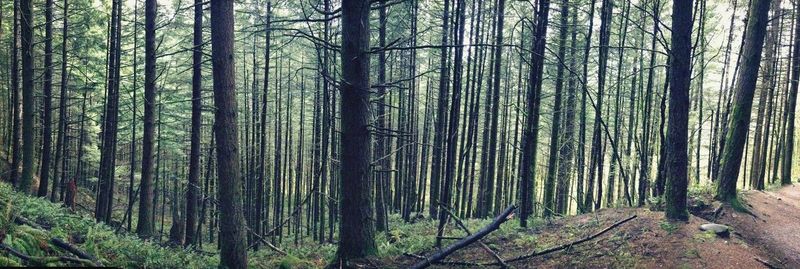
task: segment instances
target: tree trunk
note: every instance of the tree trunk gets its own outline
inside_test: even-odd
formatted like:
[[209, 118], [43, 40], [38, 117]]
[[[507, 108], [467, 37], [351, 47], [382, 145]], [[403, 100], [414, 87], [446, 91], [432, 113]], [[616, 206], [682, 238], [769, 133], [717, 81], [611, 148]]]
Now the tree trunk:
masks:
[[192, 59], [193, 63], [192, 72], [192, 103], [191, 126], [191, 135], [189, 163], [189, 174], [186, 195], [185, 230], [185, 245], [194, 245], [196, 242], [195, 231], [197, 216], [198, 194], [200, 190], [199, 182], [200, 174], [200, 155], [201, 147], [200, 142], [202, 119], [202, 48], [203, 40], [202, 36], [203, 16], [203, 5], [201, 0], [195, 0], [194, 5], [193, 44], [193, 50]]
[[[66, 153], [63, 155], [60, 153], [65, 152], [69, 145], [66, 141], [67, 133], [67, 101], [68, 97], [67, 90], [68, 85], [67, 58], [68, 19], [68, 1], [64, 0], [62, 4], [63, 6], [63, 15], [61, 59], [61, 79], [59, 103], [59, 118], [57, 136], [54, 174], [58, 175], [60, 170], [67, 171], [66, 165], [59, 167], [62, 158], [67, 159]], [[55, 203], [56, 199], [55, 196], [56, 190], [60, 188], [62, 194], [64, 191], [66, 178], [62, 175], [60, 178], [56, 178], [53, 182], [51, 197], [51, 201]]]
[[[550, 139], [547, 176], [544, 187], [543, 200], [543, 215], [548, 218], [559, 210], [555, 207], [556, 201], [555, 193], [558, 161], [558, 151], [561, 147], [561, 142], [559, 138], [561, 123], [561, 115], [563, 112], [561, 108], [562, 98], [562, 93], [564, 86], [564, 74], [565, 64], [558, 64], [557, 69], [553, 115], [551, 126], [552, 126]], [[567, 0], [562, 0], [560, 15], [560, 27], [558, 41], [558, 48], [557, 57], [564, 60], [566, 53], [566, 42], [568, 31], [569, 5]], [[558, 177], [559, 187], [565, 183], [562, 177]]]
[[[265, 199], [268, 204], [264, 205], [264, 196], [265, 192], [264, 187], [267, 186], [267, 192], [269, 192], [269, 184], [266, 177], [266, 155], [267, 133], [266, 129], [267, 101], [269, 81], [270, 53], [270, 37], [271, 5], [271, 0], [267, 4], [267, 14], [265, 30], [265, 52], [264, 83], [261, 101], [262, 105], [261, 109], [260, 144], [259, 176], [258, 185], [256, 192], [256, 201], [255, 230], [259, 233], [263, 234], [263, 220], [269, 219], [268, 214], [262, 217], [262, 213], [269, 210], [269, 199]], [[256, 241], [254, 248], [257, 250], [261, 241]]]
[[[465, 16], [465, 0], [457, 0], [456, 11], [457, 16], [453, 31], [457, 33], [455, 41], [457, 45], [454, 54], [453, 91], [451, 95], [448, 128], [447, 134], [444, 181], [442, 182], [440, 195], [438, 200], [441, 205], [451, 207], [453, 187], [457, 157], [456, 154], [458, 131], [458, 124], [460, 113], [460, 108], [462, 85], [463, 61], [464, 28]], [[441, 238], [444, 226], [449, 215], [445, 210], [439, 210], [436, 246], [441, 246]]]
[[[650, 142], [652, 125], [651, 118], [653, 87], [654, 89], [655, 64], [657, 56], [656, 46], [657, 41], [655, 37], [652, 37], [650, 51], [651, 49], [649, 68], [645, 96], [644, 110], [642, 118], [643, 132], [642, 132], [640, 156], [640, 177], [637, 191], [638, 195], [637, 206], [643, 206], [647, 198], [650, 180], [651, 170], [650, 166], [651, 164], [650, 158], [652, 153]], [[659, 33], [659, 22], [660, 24], [659, 16], [661, 5], [659, 0], [655, 0], [652, 12], [653, 20], [653, 33]]]
[[669, 68], [671, 73], [669, 104], [669, 117], [668, 130], [666, 138], [666, 165], [666, 218], [676, 220], [688, 220], [689, 216], [686, 208], [688, 180], [688, 149], [688, 129], [690, 101], [689, 94], [691, 79], [691, 52], [692, 42], [691, 38], [692, 24], [692, 1], [680, 0], [673, 0], [672, 30]]
[[789, 94], [785, 108], [787, 117], [786, 119], [787, 125], [785, 132], [785, 142], [783, 146], [783, 162], [781, 172], [781, 185], [788, 185], [792, 183], [792, 172], [794, 141], [795, 119], [795, 114], [798, 92], [798, 84], [800, 84], [800, 5], [796, 5], [795, 10], [796, 22], [795, 20], [794, 38], [792, 50], [791, 77], [791, 84]]
[[369, 0], [343, 0], [342, 5], [342, 35], [341, 68], [342, 74], [341, 91], [341, 164], [340, 168], [341, 192], [340, 208], [341, 212], [337, 263], [347, 267], [352, 260], [376, 254], [375, 234], [372, 198], [372, 184], [369, 178], [369, 165], [370, 135], [368, 125], [370, 91], [369, 76], [369, 19]]
[[97, 201], [95, 211], [95, 216], [96, 220], [110, 223], [111, 219], [110, 213], [113, 202], [113, 189], [115, 173], [115, 165], [117, 137], [119, 102], [119, 82], [117, 74], [119, 73], [120, 24], [119, 22], [121, 1], [112, 1], [112, 15], [110, 24], [109, 39], [106, 102], [103, 116], [102, 141], [100, 170], [98, 177]]
[[26, 193], [30, 193], [32, 189], [34, 170], [34, 142], [35, 138], [34, 131], [34, 72], [33, 46], [34, 42], [33, 37], [33, 29], [34, 25], [32, 0], [20, 0], [21, 40], [22, 64], [22, 141], [22, 173], [17, 190]]
[[12, 184], [16, 186], [20, 183], [21, 149], [21, 129], [22, 125], [21, 118], [21, 102], [19, 76], [19, 66], [20, 34], [20, 22], [19, 18], [20, 14], [20, 0], [14, 0], [14, 12], [13, 35], [13, 41], [11, 47], [12, 52], [10, 69], [11, 77], [11, 86], [12, 94], [11, 98], [12, 112], [12, 131], [11, 154], [12, 154], [10, 179]]
[[[564, 129], [560, 142], [561, 146], [558, 151], [559, 159], [555, 203], [555, 213], [563, 215], [567, 213], [569, 208], [568, 204], [569, 200], [573, 165], [575, 149], [575, 116], [577, 107], [576, 90], [577, 75], [573, 73], [568, 74], [567, 97], [564, 115], [565, 116], [563, 125]], [[569, 68], [572, 70], [577, 70], [577, 37], [578, 29], [574, 26], [577, 22], [577, 6], [570, 15], [573, 28], [571, 31], [570, 44], [568, 48], [569, 52]], [[565, 1], [562, 5], [569, 5]]]
[[434, 135], [433, 150], [430, 182], [429, 211], [430, 219], [438, 215], [438, 204], [435, 202], [439, 199], [440, 185], [445, 146], [444, 141], [447, 130], [446, 121], [447, 123], [447, 109], [448, 107], [447, 100], [449, 85], [448, 63], [449, 59], [448, 52], [449, 52], [448, 43], [449, 32], [448, 32], [450, 20], [449, 15], [449, 8], [451, 0], [444, 0], [444, 7], [442, 23], [441, 49], [439, 63], [438, 102], [434, 130]]
[[242, 206], [242, 183], [240, 179], [238, 143], [237, 110], [234, 58], [234, 30], [233, 1], [227, 0], [215, 0], [210, 3], [211, 21], [211, 36], [213, 72], [214, 103], [217, 109], [215, 115], [215, 131], [217, 155], [217, 171], [219, 183], [220, 229], [219, 235], [221, 251], [220, 255], [221, 265], [231, 269], [247, 268], [247, 251], [244, 218]]
[[137, 226], [137, 233], [140, 237], [147, 238], [153, 235], [152, 227], [153, 221], [151, 212], [153, 209], [152, 199], [153, 195], [153, 186], [152, 188], [153, 177], [154, 112], [156, 101], [156, 75], [155, 18], [157, 15], [157, 5], [156, 0], [145, 0], [145, 85], [144, 108], [144, 124], [142, 146], [142, 163], [140, 193], [139, 216]]
[[716, 199], [728, 202], [737, 199], [736, 185], [748, 130], [753, 99], [761, 57], [768, 19], [768, 13], [771, 0], [753, 0], [750, 8], [751, 12], [747, 24], [744, 48], [742, 52], [743, 61], [735, 89], [734, 98], [731, 109], [730, 120], [728, 124], [729, 128], [721, 160], [721, 169], [718, 180]]
[[[750, 177], [751, 187], [758, 190], [763, 190], [765, 186], [763, 173], [767, 164], [762, 157], [767, 155], [766, 147], [768, 140], [769, 133], [768, 106], [771, 106], [774, 86], [773, 82], [775, 50], [775, 41], [778, 36], [780, 19], [776, 19], [769, 25], [769, 29], [765, 39], [763, 58], [764, 67], [761, 71], [762, 82], [759, 91], [759, 97], [754, 138], [752, 166]], [[772, 3], [772, 18], [780, 18], [779, 14], [781, 1], [777, 0]]]
[[[49, 185], [50, 176], [52, 133], [52, 86], [53, 68], [52, 53], [53, 55], [52, 45], [53, 33], [52, 35], [53, 13], [53, 0], [45, 0], [45, 38], [43, 90], [43, 106], [42, 139], [42, 149], [39, 188], [38, 186], [37, 196], [42, 197], [46, 197]], [[54, 194], [56, 189], [52, 189]]]
[[[584, 207], [584, 178], [586, 162], [585, 150], [586, 146], [586, 131], [587, 109], [586, 105], [588, 100], [588, 91], [586, 83], [582, 83], [581, 94], [581, 111], [579, 123], [579, 136], [577, 160], [578, 168], [577, 174], [576, 197], [576, 201], [578, 213], [583, 213], [587, 210]], [[588, 80], [588, 68], [593, 30], [595, 9], [596, 0], [591, 0], [589, 15], [589, 25], [584, 47], [582, 70], [582, 75], [584, 82]]]
[[[388, 141], [384, 134], [387, 133], [386, 110], [386, 90], [385, 86], [386, 80], [386, 53], [382, 49], [378, 54], [378, 72], [377, 76], [378, 82], [376, 112], [376, 124], [379, 132], [376, 136], [375, 148], [373, 160], [377, 161], [377, 171], [373, 172], [376, 189], [375, 191], [376, 197], [375, 201], [376, 217], [376, 231], [387, 231], [388, 227], [388, 214], [385, 202], [387, 198], [384, 189], [388, 187], [390, 175]], [[385, 0], [380, 1], [381, 7], [379, 10], [379, 29], [378, 33], [379, 45], [382, 48], [386, 46], [386, 23], [387, 17], [385, 4]]]
[[534, 36], [531, 44], [532, 48], [531, 53], [531, 63], [529, 73], [529, 82], [527, 90], [527, 97], [526, 118], [523, 131], [522, 144], [522, 157], [520, 161], [519, 183], [521, 201], [520, 216], [520, 223], [521, 227], [527, 227], [527, 221], [529, 216], [534, 213], [534, 204], [535, 200], [534, 187], [536, 168], [535, 170], [537, 155], [537, 138], [539, 127], [539, 117], [543, 71], [544, 57], [550, 0], [540, 0], [534, 30]]
[[[598, 209], [602, 199], [602, 186], [604, 159], [605, 154], [601, 129], [603, 103], [609, 50], [611, 19], [613, 8], [612, 0], [603, 0], [601, 4], [600, 47], [599, 48], [598, 89], [597, 102], [595, 114], [591, 152], [591, 158], [592, 162], [590, 166], [586, 195], [583, 208], [592, 211], [592, 204], [594, 204], [594, 209]], [[595, 201], [593, 190], [596, 182], [598, 194]]]

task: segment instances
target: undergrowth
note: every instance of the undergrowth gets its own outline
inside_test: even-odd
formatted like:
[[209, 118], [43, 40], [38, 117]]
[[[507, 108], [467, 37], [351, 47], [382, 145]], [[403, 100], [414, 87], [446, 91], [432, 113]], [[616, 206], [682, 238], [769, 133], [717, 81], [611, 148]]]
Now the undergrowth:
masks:
[[[89, 217], [74, 214], [63, 208], [44, 199], [31, 197], [14, 192], [8, 184], [4, 183], [0, 185], [0, 208], [3, 213], [0, 217], [0, 238], [5, 245], [36, 259], [24, 260], [9, 254], [7, 250], [2, 251], [0, 258], [0, 266], [64, 266], [87, 265], [63, 261], [58, 258], [72, 255], [49, 243], [53, 237], [69, 242], [89, 254], [97, 258], [99, 262], [106, 266], [128, 268], [216, 268], [219, 262], [217, 256], [207, 256], [186, 250], [163, 247], [151, 242], [144, 241], [132, 235], [116, 234], [113, 228], [103, 224], [99, 224]], [[14, 224], [15, 216], [21, 216], [46, 228], [34, 227]]]
[[[75, 257], [48, 242], [53, 237], [69, 242], [94, 257], [105, 266], [125, 268], [217, 268], [220, 256], [204, 253], [214, 249], [205, 249], [202, 253], [184, 249], [163, 246], [139, 238], [126, 232], [118, 233], [111, 227], [97, 222], [88, 216], [80, 215], [47, 200], [17, 193], [6, 183], [0, 183], [0, 242], [26, 255], [37, 258], [36, 260], [23, 260], [12, 255], [6, 250], [0, 250], [0, 267], [11, 266], [73, 266], [90, 265], [60, 261], [59, 257]], [[249, 268], [321, 268], [335, 259], [336, 247], [335, 243], [318, 243], [307, 237], [295, 242], [285, 237], [283, 243], [279, 245], [288, 255], [280, 255], [266, 248], [249, 253]], [[434, 250], [437, 227], [437, 220], [421, 218], [412, 223], [405, 223], [398, 215], [394, 214], [389, 217], [390, 232], [377, 232], [378, 259], [389, 257], [399, 257], [406, 253], [420, 253]], [[534, 233], [521, 232], [517, 219], [511, 219], [488, 237], [508, 237], [518, 244], [529, 244], [537, 240]], [[472, 233], [491, 223], [492, 219], [465, 219], [464, 224]], [[451, 222], [445, 229], [445, 237], [463, 237], [467, 234]], [[15, 224], [14, 219], [18, 215], [42, 227]], [[533, 219], [530, 227], [536, 227], [544, 223], [543, 219]], [[442, 244], [451, 244], [453, 240], [445, 240]]]

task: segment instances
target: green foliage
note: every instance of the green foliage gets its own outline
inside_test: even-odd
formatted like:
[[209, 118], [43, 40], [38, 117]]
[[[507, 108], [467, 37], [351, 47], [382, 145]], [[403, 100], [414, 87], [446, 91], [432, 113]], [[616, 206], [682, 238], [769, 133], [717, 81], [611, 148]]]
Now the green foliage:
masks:
[[[31, 260], [29, 265], [67, 265], [51, 258], [63, 255], [59, 249], [49, 244], [49, 238], [56, 237], [66, 240], [75, 237], [82, 237], [82, 243], [72, 242], [79, 248], [96, 257], [106, 266], [126, 268], [138, 268], [142, 267], [157, 268], [212, 268], [217, 267], [219, 257], [205, 256], [187, 250], [162, 247], [150, 242], [139, 239], [132, 235], [124, 235], [116, 234], [112, 228], [103, 224], [99, 224], [89, 217], [72, 214], [66, 209], [51, 203], [45, 199], [35, 198], [13, 192], [10, 186], [3, 183], [0, 187], [0, 200], [5, 198], [13, 201], [14, 208], [12, 212], [38, 223], [43, 223], [53, 227], [48, 232], [24, 225], [10, 225], [11, 228], [6, 229], [7, 235], [3, 243], [27, 255], [42, 258]], [[0, 261], [0, 265], [23, 262], [4, 255]], [[7, 212], [11, 202], [6, 202], [2, 212]], [[4, 213], [2, 221], [7, 223], [11, 220]]]
[[301, 268], [313, 268], [314, 264], [308, 261], [302, 260], [294, 256], [290, 255], [288, 255], [281, 260], [278, 266], [278, 268], [284, 269]]
[[717, 237], [716, 233], [713, 231], [712, 231], [708, 230], [710, 231], [705, 231], [697, 233], [693, 235], [693, 239], [698, 242], [704, 242], [712, 240]]
[[706, 198], [713, 197], [714, 193], [714, 186], [710, 184], [701, 184], [699, 185], [692, 185], [688, 188], [688, 192], [687, 193], [690, 199], [699, 199], [706, 200]]
[[666, 221], [661, 221], [659, 224], [660, 228], [661, 228], [666, 231], [667, 231], [668, 234], [671, 234], [680, 228], [678, 225], [678, 224], [672, 222]]

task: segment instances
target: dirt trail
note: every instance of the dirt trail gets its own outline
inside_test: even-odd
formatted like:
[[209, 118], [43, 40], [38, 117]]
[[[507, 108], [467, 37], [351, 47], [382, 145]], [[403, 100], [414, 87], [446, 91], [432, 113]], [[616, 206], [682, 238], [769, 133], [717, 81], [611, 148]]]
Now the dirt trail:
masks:
[[800, 268], [800, 186], [792, 185], [773, 191], [749, 191], [743, 192], [743, 199], [752, 214], [740, 213], [727, 209], [719, 221], [732, 226], [745, 240], [766, 250], [771, 255], [773, 259], [778, 261], [780, 267], [791, 268]]

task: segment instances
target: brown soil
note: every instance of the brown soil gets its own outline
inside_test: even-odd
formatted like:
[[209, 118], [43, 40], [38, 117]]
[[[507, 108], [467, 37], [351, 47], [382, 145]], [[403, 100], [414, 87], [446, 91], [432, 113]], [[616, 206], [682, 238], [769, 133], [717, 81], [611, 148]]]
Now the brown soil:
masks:
[[[749, 212], [739, 212], [728, 206], [723, 206], [721, 210], [709, 201], [693, 201], [692, 212], [703, 218], [692, 215], [688, 222], [671, 223], [664, 221], [663, 213], [643, 208], [604, 209], [594, 213], [557, 219], [533, 229], [520, 229], [502, 236], [491, 234], [482, 240], [502, 257], [506, 259], [574, 241], [597, 232], [632, 215], [639, 216], [595, 239], [562, 251], [511, 263], [514, 268], [771, 268], [800, 268], [800, 234], [797, 230], [800, 222], [800, 186], [789, 186], [773, 191], [744, 191], [742, 197]], [[450, 255], [444, 260], [477, 263], [494, 262], [493, 258], [476, 243]], [[710, 222], [704, 218], [731, 226], [733, 231], [729, 238], [722, 238], [710, 233], [699, 231], [699, 225]], [[405, 268], [418, 261], [416, 257], [403, 256], [382, 260], [378, 267]], [[437, 265], [432, 268], [450, 268], [454, 266]], [[419, 255], [431, 255], [432, 250], [427, 252]]]
[[771, 254], [776, 266], [787, 268], [800, 268], [800, 233], [797, 228], [800, 224], [800, 187], [793, 185], [773, 191], [747, 191], [742, 193], [746, 208], [751, 212], [737, 212], [728, 208], [721, 214], [719, 222], [733, 226], [738, 234], [753, 245], [757, 245], [767, 250]]
[[[567, 243], [595, 233], [618, 221], [633, 215], [638, 217], [593, 240], [562, 251], [509, 264], [516, 268], [767, 268], [760, 260], [773, 264], [769, 256], [759, 249], [751, 247], [738, 235], [734, 233], [730, 238], [720, 238], [713, 234], [700, 231], [699, 226], [707, 221], [693, 216], [686, 222], [670, 223], [663, 220], [663, 212], [656, 212], [641, 208], [630, 208], [626, 209], [604, 209], [595, 213], [559, 219], [535, 229], [513, 233], [505, 237], [488, 236], [483, 241], [505, 259]], [[446, 260], [453, 261], [484, 262], [493, 262], [492, 258], [480, 247], [473, 245], [450, 255]], [[416, 258], [406, 257], [399, 257], [381, 266], [399, 268], [404, 268], [416, 262]], [[453, 266], [438, 265], [433, 268], [449, 268]]]

